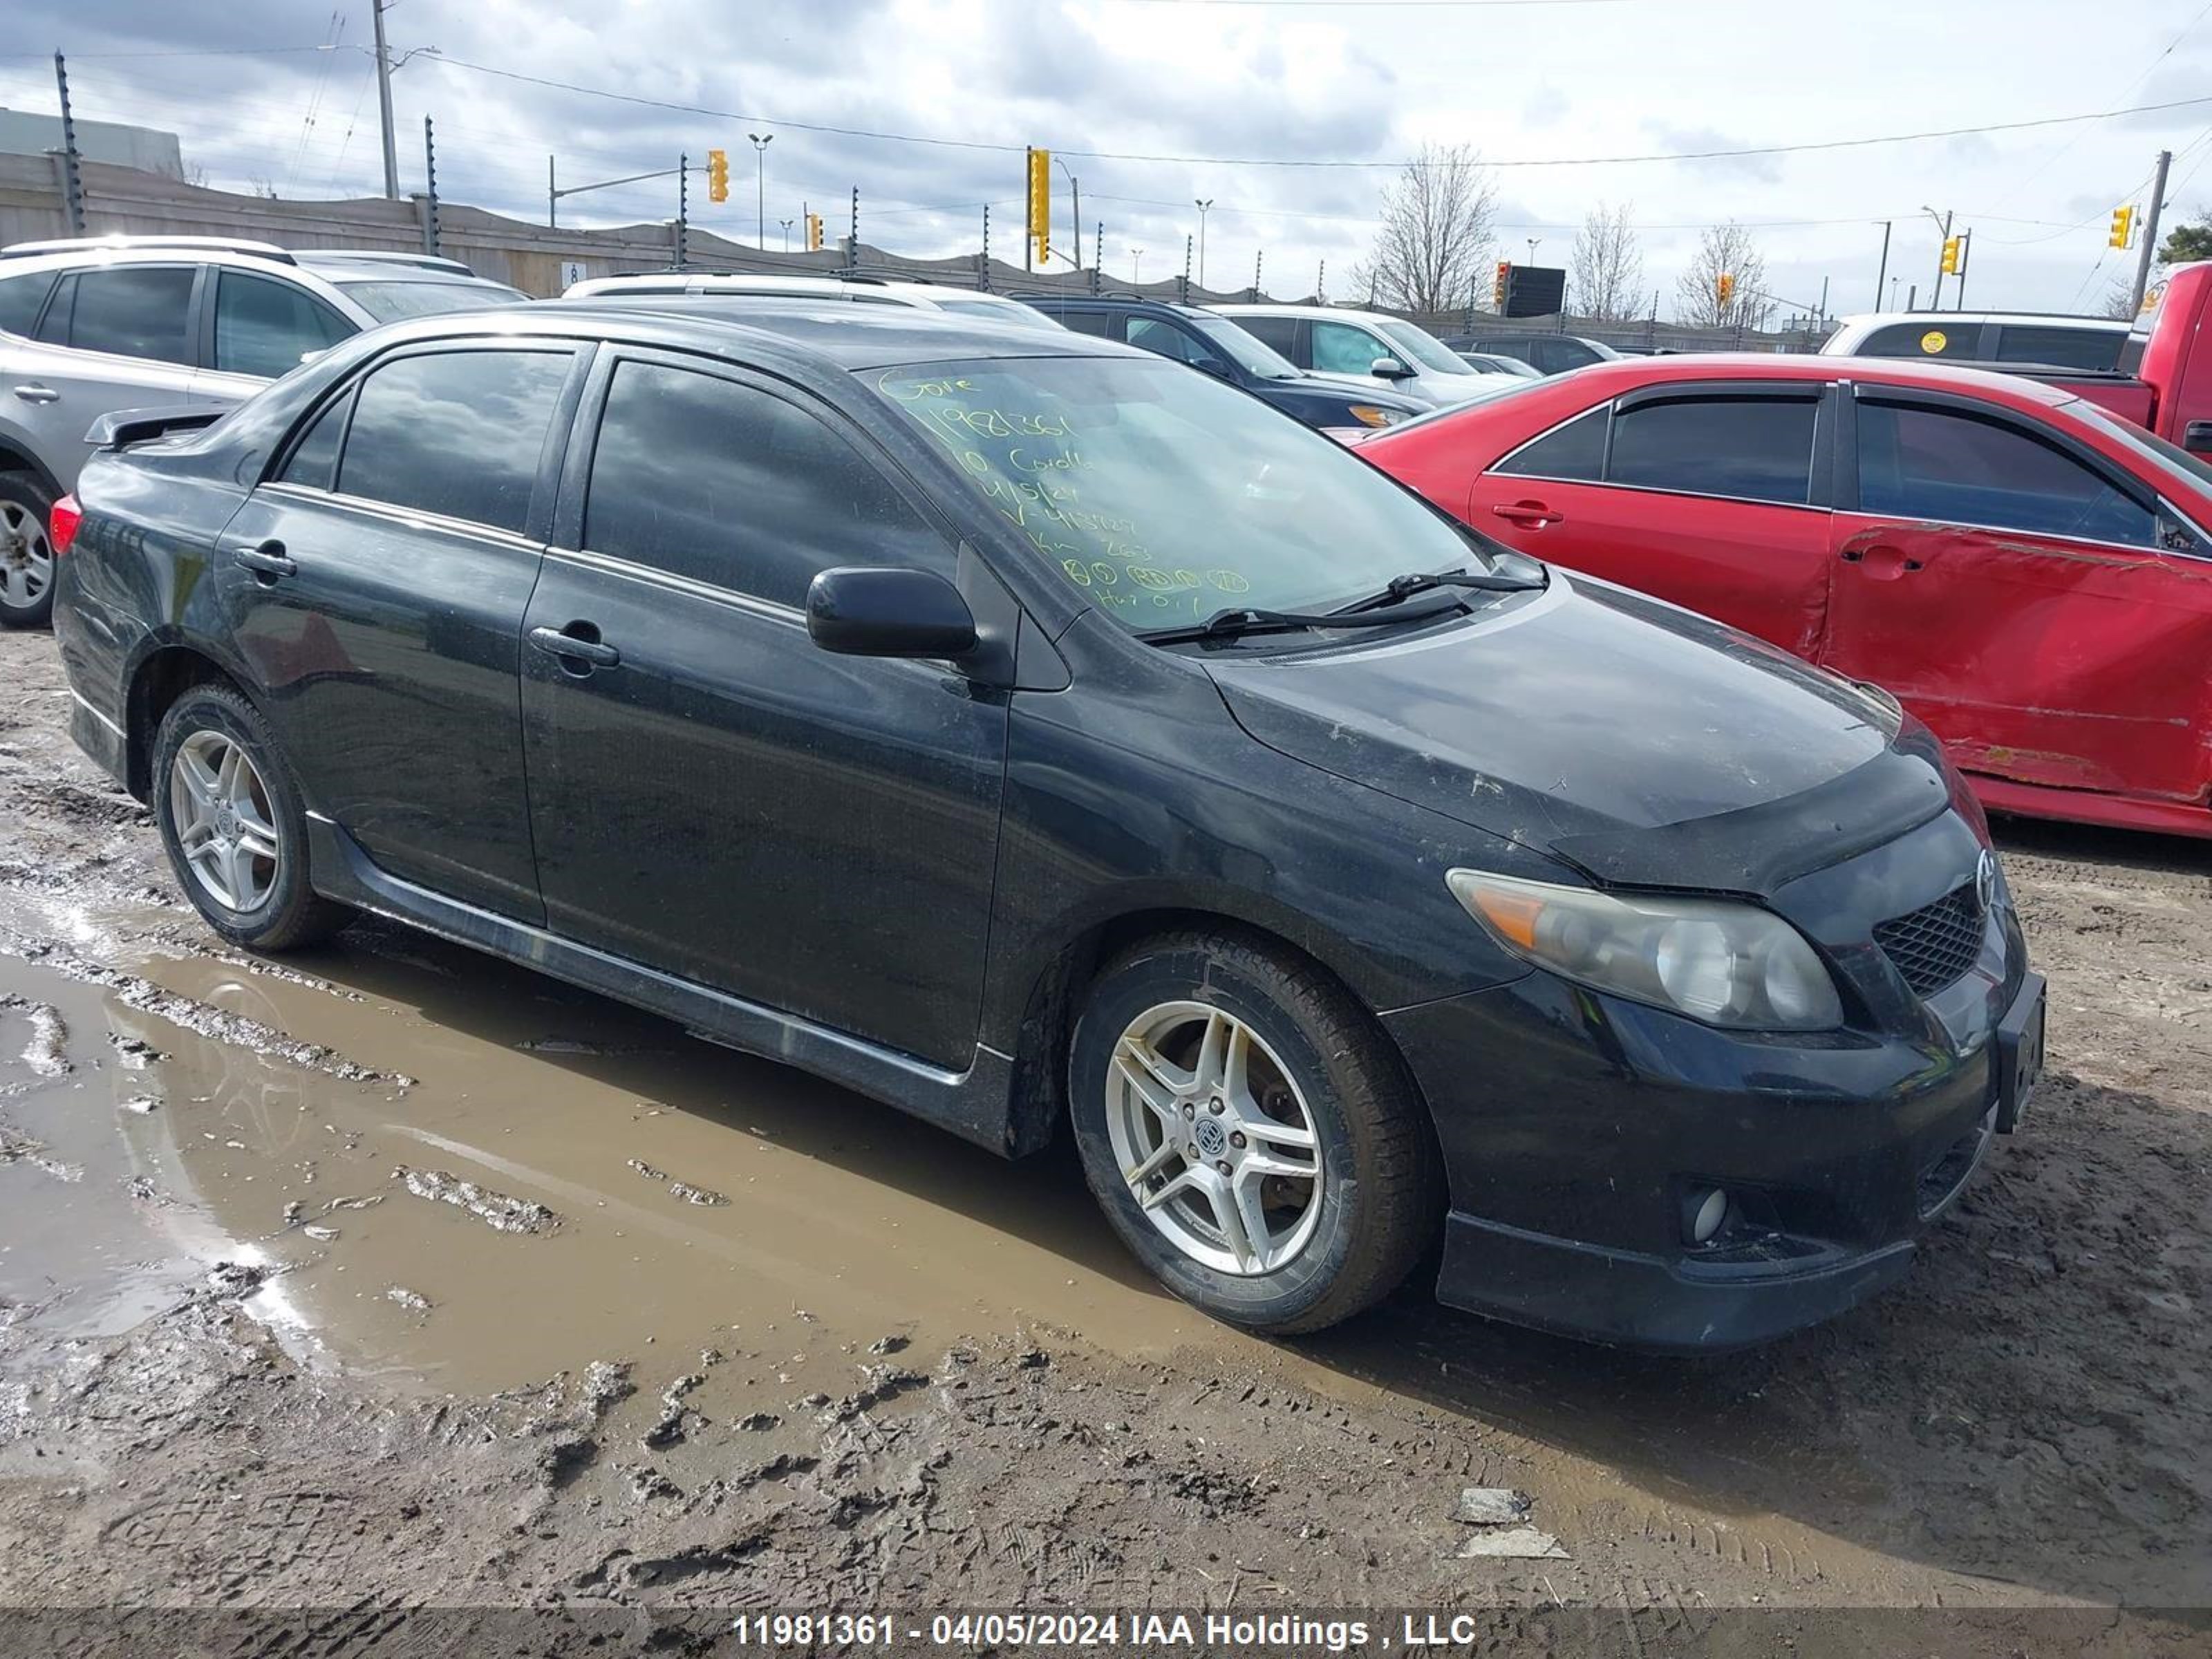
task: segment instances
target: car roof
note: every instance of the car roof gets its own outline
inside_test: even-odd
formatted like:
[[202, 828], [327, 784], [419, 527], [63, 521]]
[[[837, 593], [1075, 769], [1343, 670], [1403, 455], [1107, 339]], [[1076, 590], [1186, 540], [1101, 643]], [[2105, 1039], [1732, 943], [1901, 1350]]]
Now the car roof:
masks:
[[671, 285], [696, 286], [697, 294], [757, 295], [766, 297], [817, 295], [906, 304], [963, 298], [1012, 304], [1003, 296], [952, 285], [858, 275], [826, 275], [817, 273], [734, 273], [671, 270], [660, 271], [622, 273], [605, 277], [587, 278], [570, 287], [591, 290], [574, 296], [582, 299], [650, 289], [665, 290]]
[[1158, 362], [1155, 354], [1093, 337], [910, 307], [854, 307], [846, 302], [769, 299], [747, 304], [742, 311], [701, 305], [713, 295], [609, 295], [489, 308], [387, 326], [384, 338], [426, 339], [501, 332], [567, 335], [708, 349], [740, 346], [765, 357], [801, 358], [849, 372], [905, 364], [1000, 358], [1113, 356]]
[[1408, 321], [1388, 313], [1339, 306], [1289, 303], [1236, 303], [1219, 304], [1212, 308], [1230, 317], [1240, 314], [1324, 317], [1339, 319], [1370, 323]]
[[1858, 329], [1897, 323], [1919, 324], [1934, 330], [1960, 324], [2006, 323], [2056, 324], [2076, 327], [2085, 331], [2126, 333], [2131, 325], [2129, 320], [2092, 317], [2072, 313], [1987, 311], [1938, 313], [1917, 311], [1854, 313], [1838, 319], [1838, 329]]
[[1711, 380], [1850, 380], [1984, 394], [1995, 400], [2055, 406], [2074, 400], [2075, 393], [2023, 375], [1900, 358], [1768, 353], [1688, 353], [1602, 361], [1552, 377], [1549, 385], [1611, 389], [1613, 394], [1647, 386]]

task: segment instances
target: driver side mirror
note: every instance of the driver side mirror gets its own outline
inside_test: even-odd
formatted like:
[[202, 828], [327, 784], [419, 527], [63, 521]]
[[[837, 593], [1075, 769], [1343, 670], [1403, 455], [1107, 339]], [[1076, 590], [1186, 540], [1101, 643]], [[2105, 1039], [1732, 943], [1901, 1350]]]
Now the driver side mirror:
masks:
[[810, 584], [805, 609], [807, 631], [817, 646], [829, 652], [860, 656], [930, 659], [958, 658], [975, 649], [978, 636], [975, 617], [957, 589], [944, 577], [931, 572], [902, 568], [839, 567], [819, 572]]
[[2183, 448], [2193, 453], [2203, 454], [2212, 453], [2212, 421], [2193, 420], [2185, 424], [2183, 434]]
[[1391, 356], [1384, 356], [1375, 358], [1370, 365], [1369, 373], [1377, 378], [1391, 380], [1401, 380], [1413, 378], [1413, 373], [1400, 359]]
[[1217, 357], [1207, 356], [1192, 360], [1192, 365], [1202, 372], [1223, 380], [1231, 380], [1233, 377], [1227, 363]]

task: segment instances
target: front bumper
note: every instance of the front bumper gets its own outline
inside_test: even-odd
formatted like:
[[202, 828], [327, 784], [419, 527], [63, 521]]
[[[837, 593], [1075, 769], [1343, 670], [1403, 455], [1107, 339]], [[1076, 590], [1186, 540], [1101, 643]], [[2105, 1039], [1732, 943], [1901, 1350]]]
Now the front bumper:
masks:
[[[2030, 1085], [2040, 1052], [2042, 981], [2027, 971], [2016, 920], [2002, 906], [1988, 912], [1983, 957], [1955, 982], [1923, 1000], [1912, 997], [1879, 953], [1850, 950], [1851, 924], [1791, 915], [1829, 954], [1862, 1015], [1850, 1029], [1806, 1037], [1723, 1031], [1534, 971], [1512, 982], [1383, 1017], [1431, 1106], [1453, 1196], [1437, 1296], [1452, 1305], [1575, 1336], [1681, 1352], [1723, 1350], [1768, 1340], [1839, 1313], [1905, 1273], [1924, 1227], [1954, 1200]], [[1715, 1187], [1729, 1194], [1728, 1219], [1716, 1237], [1697, 1244], [1690, 1218]], [[1820, 896], [1851, 886], [1826, 873], [1807, 880]], [[1954, 833], [1932, 825], [1922, 853]], [[1785, 915], [1805, 894], [1775, 896]], [[1876, 916], [1921, 902], [1915, 893]]]

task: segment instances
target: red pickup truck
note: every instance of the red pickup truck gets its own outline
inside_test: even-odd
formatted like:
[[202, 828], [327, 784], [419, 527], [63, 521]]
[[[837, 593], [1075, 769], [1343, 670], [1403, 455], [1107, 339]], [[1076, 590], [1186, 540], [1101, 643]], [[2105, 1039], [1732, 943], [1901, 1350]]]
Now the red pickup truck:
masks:
[[2180, 264], [2148, 290], [2134, 331], [2121, 356], [2122, 372], [2109, 374], [2084, 372], [2038, 374], [2037, 378], [2065, 388], [2151, 431], [2155, 435], [2197, 454], [2212, 454], [2212, 339], [2204, 333], [2212, 325], [2212, 261]]

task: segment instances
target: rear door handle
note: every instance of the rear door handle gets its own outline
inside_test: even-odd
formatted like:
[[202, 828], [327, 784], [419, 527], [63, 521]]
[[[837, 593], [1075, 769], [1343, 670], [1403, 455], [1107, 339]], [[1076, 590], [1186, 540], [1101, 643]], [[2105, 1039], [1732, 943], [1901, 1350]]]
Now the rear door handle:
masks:
[[1538, 527], [1563, 521], [1565, 515], [1547, 507], [1540, 502], [1524, 501], [1510, 503], [1498, 503], [1491, 507], [1493, 514], [1525, 526]]
[[16, 385], [12, 388], [15, 397], [32, 404], [51, 404], [59, 400], [61, 394], [57, 391], [42, 384], [34, 382]]
[[293, 576], [297, 574], [297, 564], [287, 555], [281, 541], [271, 539], [258, 543], [238, 545], [232, 550], [234, 562], [254, 572], [257, 576], [273, 580]]
[[[556, 657], [576, 660], [596, 666], [612, 666], [620, 664], [619, 650], [596, 638], [597, 629], [588, 623], [571, 623], [567, 630], [542, 626], [532, 629], [527, 637], [533, 647]], [[581, 632], [590, 629], [589, 635]]]

